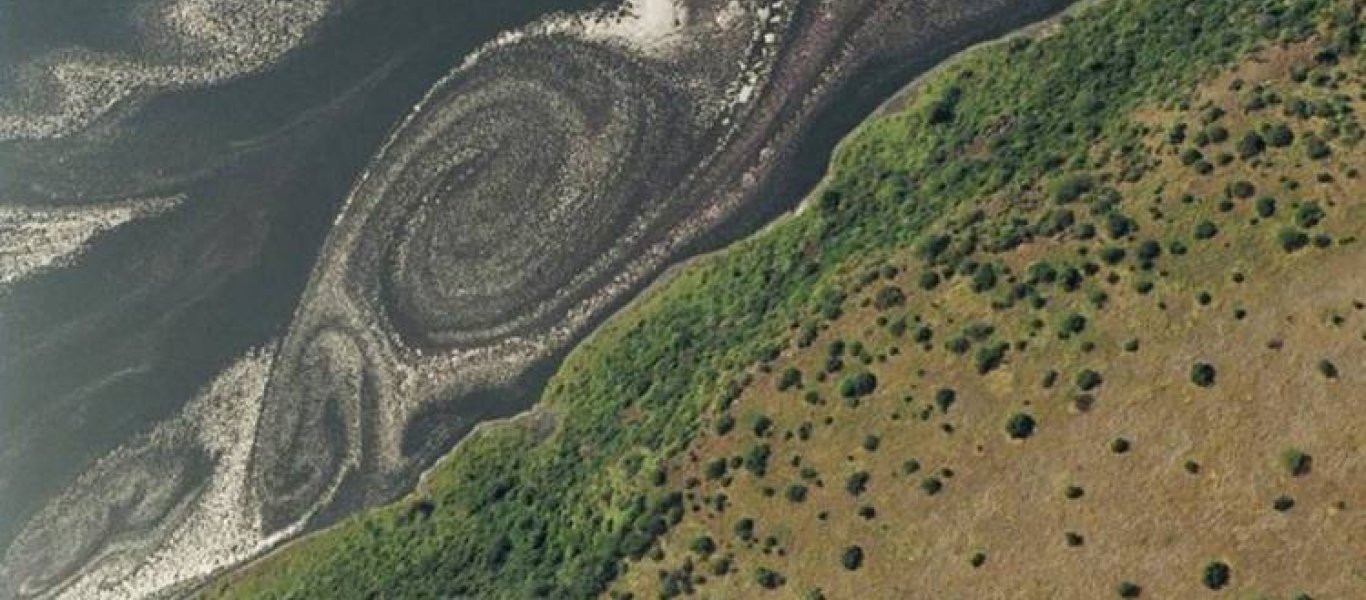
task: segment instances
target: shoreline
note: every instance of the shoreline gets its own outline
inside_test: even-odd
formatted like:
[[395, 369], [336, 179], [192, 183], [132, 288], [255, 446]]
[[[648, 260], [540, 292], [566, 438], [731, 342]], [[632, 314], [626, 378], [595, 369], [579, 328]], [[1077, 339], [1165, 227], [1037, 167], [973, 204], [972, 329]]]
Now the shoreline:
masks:
[[[433, 473], [455, 457], [466, 443], [494, 427], [512, 426], [529, 419], [544, 418], [557, 419], [554, 410], [543, 403], [539, 398], [527, 409], [509, 416], [479, 422], [428, 467], [422, 470], [413, 486], [406, 492], [390, 501], [358, 511], [329, 525], [287, 540], [244, 562], [227, 568], [199, 582], [188, 585], [182, 590], [190, 598], [196, 597], [216, 583], [245, 577], [254, 569], [297, 546], [344, 524], [352, 517], [366, 512], [387, 508], [423, 495]], [[832, 159], [871, 123], [904, 110], [930, 79], [957, 64], [975, 52], [1022, 37], [1038, 38], [1050, 36], [1063, 20], [1076, 12], [1101, 3], [1106, 0], [1078, 0], [1053, 16], [1021, 27], [1000, 36], [973, 44], [951, 55], [915, 77], [882, 102], [855, 127], [840, 138], [831, 151]], [[740, 237], [720, 248], [690, 256], [665, 268], [634, 296], [608, 315], [568, 350], [571, 354], [579, 348], [592, 343], [605, 328], [622, 315], [634, 310], [660, 292], [685, 270], [699, 262], [728, 251], [733, 247], [764, 235], [806, 211], [830, 183], [831, 171], [828, 163], [819, 181], [808, 190], [793, 208], [778, 215], [750, 234]]]

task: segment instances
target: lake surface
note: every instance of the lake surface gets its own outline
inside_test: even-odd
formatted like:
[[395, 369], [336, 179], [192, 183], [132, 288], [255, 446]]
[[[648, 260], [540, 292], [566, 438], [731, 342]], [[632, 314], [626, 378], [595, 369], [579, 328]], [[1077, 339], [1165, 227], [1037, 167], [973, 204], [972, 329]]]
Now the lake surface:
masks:
[[641, 0], [622, 11], [613, 3], [580, 1], [322, 0], [276, 3], [248, 0], [9, 0], [0, 4], [0, 236], [0, 376], [0, 596], [128, 597], [172, 592], [352, 510], [393, 498], [476, 423], [528, 408], [567, 349], [671, 264], [749, 234], [791, 207], [820, 178], [834, 143], [907, 81], [963, 47], [1040, 19], [1070, 3], [1065, 0], [852, 0], [834, 3]]

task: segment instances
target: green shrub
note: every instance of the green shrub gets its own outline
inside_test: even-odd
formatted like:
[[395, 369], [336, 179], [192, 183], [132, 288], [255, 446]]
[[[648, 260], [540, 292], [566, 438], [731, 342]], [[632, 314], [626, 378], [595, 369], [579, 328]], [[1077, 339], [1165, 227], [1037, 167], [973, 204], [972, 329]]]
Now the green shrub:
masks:
[[1220, 125], [1213, 125], [1205, 130], [1211, 143], [1222, 143], [1228, 140], [1229, 134], [1228, 130], [1224, 127]]
[[1062, 178], [1056, 182], [1053, 193], [1055, 201], [1064, 204], [1073, 202], [1079, 199], [1094, 187], [1094, 179], [1088, 174], [1072, 174]]
[[765, 475], [767, 471], [768, 463], [771, 453], [771, 447], [767, 444], [757, 444], [749, 448], [744, 455], [742, 464], [744, 468], [756, 476], [761, 477]]
[[875, 294], [874, 305], [878, 310], [883, 310], [904, 305], [906, 301], [906, 297], [903, 291], [899, 287], [893, 286], [884, 286]]
[[938, 287], [941, 281], [941, 279], [938, 273], [932, 270], [926, 270], [919, 275], [918, 284], [921, 289], [927, 291], [931, 291]]
[[785, 577], [778, 572], [764, 567], [760, 567], [755, 570], [755, 582], [762, 587], [769, 590], [773, 590], [783, 586], [786, 582]]
[[942, 413], [947, 413], [949, 409], [956, 401], [956, 392], [948, 388], [941, 388], [936, 391], [934, 398], [934, 404], [939, 408]]
[[1234, 198], [1244, 199], [1251, 198], [1256, 192], [1256, 188], [1251, 182], [1244, 180], [1239, 180], [1229, 184], [1226, 189], [1227, 195]]
[[800, 385], [802, 380], [802, 375], [801, 371], [793, 367], [788, 367], [782, 373], [778, 379], [776, 385], [778, 391], [785, 391], [789, 389]]
[[1214, 366], [1207, 363], [1199, 362], [1192, 366], [1190, 374], [1190, 379], [1195, 385], [1206, 388], [1211, 387], [1216, 383], [1217, 372]]
[[1303, 232], [1291, 227], [1284, 227], [1278, 232], [1277, 237], [1278, 244], [1286, 253], [1293, 253], [1306, 247], [1310, 242], [1309, 236]]
[[772, 428], [774, 423], [772, 419], [765, 415], [758, 415], [753, 422], [752, 429], [753, 434], [758, 437], [763, 437], [767, 435]]
[[872, 452], [877, 450], [880, 445], [880, 439], [878, 436], [871, 434], [867, 434], [862, 443], [862, 448], [866, 451]]
[[929, 477], [921, 481], [920, 487], [923, 493], [930, 496], [936, 495], [942, 490], [943, 486], [942, 481], [935, 477]]
[[1275, 215], [1276, 211], [1276, 201], [1273, 197], [1267, 196], [1261, 196], [1256, 202], [1256, 213], [1262, 218], [1269, 218]]
[[959, 336], [948, 340], [945, 344], [945, 348], [955, 354], [963, 355], [971, 348], [971, 342], [966, 336]]
[[1208, 589], [1215, 590], [1219, 590], [1227, 586], [1231, 578], [1231, 569], [1227, 564], [1221, 561], [1212, 561], [1204, 567], [1202, 575], [1202, 582]]
[[1141, 588], [1136, 584], [1127, 581], [1119, 583], [1116, 590], [1119, 597], [1128, 599], [1135, 598], [1139, 598], [1141, 594]]
[[974, 292], [981, 293], [989, 291], [995, 287], [998, 280], [996, 269], [992, 264], [988, 263], [979, 266], [973, 273], [971, 287]]
[[864, 560], [864, 552], [860, 546], [852, 545], [845, 548], [841, 555], [841, 565], [847, 570], [853, 571], [861, 568]]
[[858, 496], [865, 492], [870, 481], [871, 475], [868, 471], [857, 471], [846, 478], [845, 485], [846, 492], [852, 496]]
[[1024, 413], [1016, 413], [1009, 418], [1005, 426], [1005, 430], [1010, 438], [1018, 440], [1027, 439], [1033, 435], [1036, 425], [1036, 421], [1031, 415]]
[[1327, 143], [1317, 136], [1311, 134], [1305, 138], [1305, 148], [1306, 156], [1312, 160], [1319, 160], [1327, 158], [1332, 152]]
[[716, 549], [716, 545], [714, 541], [710, 536], [705, 535], [701, 535], [693, 539], [689, 547], [695, 553], [705, 558], [713, 553]]
[[1075, 385], [1083, 391], [1091, 391], [1100, 386], [1103, 382], [1103, 378], [1099, 372], [1091, 369], [1084, 369], [1078, 373], [1075, 379]]
[[1160, 257], [1162, 250], [1161, 245], [1155, 240], [1149, 239], [1140, 243], [1137, 249], [1136, 256], [1143, 261], [1152, 261]]
[[1218, 227], [1212, 222], [1208, 220], [1201, 220], [1196, 226], [1194, 233], [1195, 239], [1202, 240], [1207, 240], [1216, 236], [1218, 232]]
[[794, 483], [788, 486], [785, 491], [785, 496], [790, 502], [797, 503], [804, 502], [808, 493], [808, 489], [805, 485]]
[[1305, 202], [1298, 207], [1295, 212], [1295, 221], [1296, 225], [1302, 228], [1309, 229], [1315, 227], [1321, 222], [1325, 215], [1323, 209], [1315, 202]]
[[846, 398], [860, 398], [871, 394], [876, 390], [877, 384], [877, 378], [871, 373], [864, 371], [846, 377], [841, 381], [840, 388], [841, 395]]
[[1329, 379], [1337, 379], [1339, 376], [1338, 368], [1330, 361], [1326, 359], [1321, 359], [1317, 365], [1317, 369], [1322, 376]]
[[1283, 452], [1281, 457], [1282, 463], [1286, 470], [1293, 476], [1297, 477], [1306, 475], [1311, 472], [1313, 459], [1312, 456], [1297, 448], [1290, 448]]
[[1287, 147], [1293, 144], [1295, 138], [1295, 134], [1289, 126], [1283, 123], [1278, 123], [1268, 129], [1266, 140], [1269, 145], [1280, 148]]
[[1248, 131], [1240, 140], [1237, 147], [1240, 158], [1246, 160], [1261, 154], [1266, 148], [1266, 142], [1264, 138], [1255, 132]]
[[1062, 322], [1056, 325], [1060, 332], [1067, 333], [1067, 335], [1075, 335], [1086, 330], [1086, 316], [1080, 313], [1072, 313], [1064, 317]]
[[1273, 502], [1273, 509], [1279, 512], [1285, 512], [1290, 510], [1294, 506], [1295, 502], [1293, 498], [1287, 495], [1280, 495]]
[[704, 469], [704, 475], [710, 480], [717, 480], [722, 478], [728, 473], [728, 464], [726, 458], [719, 458], [708, 462]]
[[975, 356], [975, 365], [976, 369], [979, 374], [986, 374], [998, 368], [1004, 360], [1009, 344], [1003, 342], [993, 345], [979, 348]]
[[969, 564], [974, 568], [979, 568], [985, 564], [987, 557], [985, 553], [980, 552], [976, 552], [969, 558]]
[[726, 435], [734, 428], [735, 420], [733, 416], [728, 413], [723, 413], [718, 418], [715, 425], [715, 430], [718, 436], [722, 436]]

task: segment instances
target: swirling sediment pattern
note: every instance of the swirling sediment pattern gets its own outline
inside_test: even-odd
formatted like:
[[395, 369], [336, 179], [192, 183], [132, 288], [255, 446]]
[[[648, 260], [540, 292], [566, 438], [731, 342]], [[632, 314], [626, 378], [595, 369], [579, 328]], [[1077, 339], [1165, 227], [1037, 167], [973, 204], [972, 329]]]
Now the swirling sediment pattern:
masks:
[[421, 347], [470, 346], [528, 332], [562, 317], [569, 299], [580, 297], [619, 259], [635, 218], [681, 173], [693, 134], [685, 128], [687, 104], [674, 101], [679, 95], [647, 65], [623, 59], [618, 52], [558, 37], [531, 40], [475, 63], [433, 94], [386, 152], [385, 160], [357, 192], [358, 199], [377, 199], [365, 226], [369, 230], [352, 262], [359, 284], [379, 289], [384, 313], [409, 345]]

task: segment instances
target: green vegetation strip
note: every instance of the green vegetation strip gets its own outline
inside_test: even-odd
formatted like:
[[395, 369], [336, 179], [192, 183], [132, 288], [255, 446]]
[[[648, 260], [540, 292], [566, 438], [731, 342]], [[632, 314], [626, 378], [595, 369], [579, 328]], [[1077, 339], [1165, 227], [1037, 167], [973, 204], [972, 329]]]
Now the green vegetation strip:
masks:
[[[1177, 96], [1203, 77], [1261, 45], [1307, 38], [1319, 16], [1335, 5], [1329, 0], [1114, 0], [1093, 4], [1064, 20], [1060, 30], [1040, 40], [1021, 38], [980, 49], [932, 77], [905, 111], [869, 122], [840, 147], [815, 207], [719, 254], [700, 259], [611, 322], [569, 357], [544, 394], [543, 407], [556, 416], [557, 428], [543, 438], [519, 423], [485, 429], [434, 470], [421, 492], [395, 505], [359, 514], [207, 589], [205, 596], [234, 598], [587, 597], [601, 593], [617, 576], [623, 557], [638, 556], [683, 516], [679, 493], [668, 493], [659, 464], [687, 445], [703, 422], [741, 394], [752, 366], [775, 357], [814, 322], [839, 316], [849, 280], [886, 253], [927, 247], [927, 226], [950, 208], [988, 198], [1006, 198], [1047, 181], [1058, 198], [1087, 192], [1087, 153], [1095, 139], [1134, 136], [1127, 117], [1136, 106]], [[1030, 429], [1022, 417], [1006, 426], [1025, 437]], [[845, 564], [857, 567], [862, 559], [846, 551]], [[1084, 320], [1060, 325], [1073, 331], [1085, 327]]]

